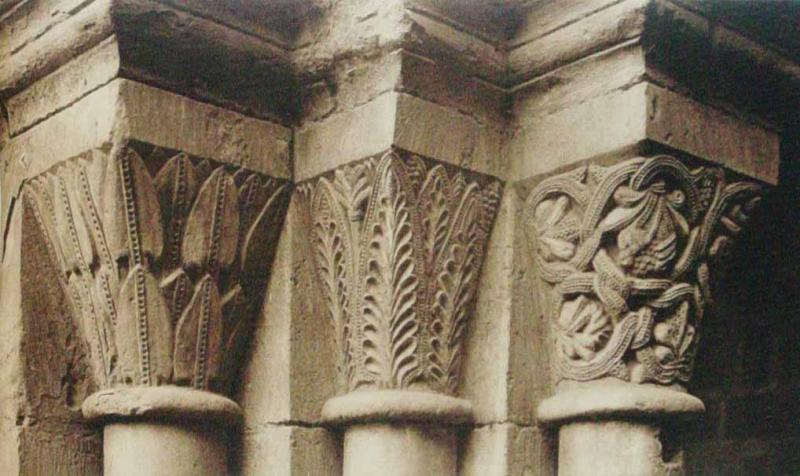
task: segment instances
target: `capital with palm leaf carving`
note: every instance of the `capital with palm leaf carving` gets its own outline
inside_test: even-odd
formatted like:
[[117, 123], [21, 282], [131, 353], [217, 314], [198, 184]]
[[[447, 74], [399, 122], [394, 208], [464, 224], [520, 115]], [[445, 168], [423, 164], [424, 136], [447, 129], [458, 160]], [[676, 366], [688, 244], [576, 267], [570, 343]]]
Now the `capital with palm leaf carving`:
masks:
[[326, 299], [328, 315], [337, 340], [340, 393], [367, 390], [412, 390], [453, 396], [457, 389], [467, 323], [472, 313], [484, 252], [501, 194], [501, 183], [495, 179], [441, 164], [409, 154], [390, 152], [379, 158], [375, 157], [344, 167], [300, 187], [309, 201], [318, 276]]

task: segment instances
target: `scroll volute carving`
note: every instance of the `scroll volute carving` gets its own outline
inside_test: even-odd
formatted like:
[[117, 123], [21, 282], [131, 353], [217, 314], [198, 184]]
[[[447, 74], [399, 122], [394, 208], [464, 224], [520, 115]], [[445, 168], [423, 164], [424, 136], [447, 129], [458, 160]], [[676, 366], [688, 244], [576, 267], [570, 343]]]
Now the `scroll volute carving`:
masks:
[[290, 187], [287, 182], [241, 168], [230, 167], [178, 153], [167, 158], [143, 157], [129, 146], [113, 157], [98, 151], [64, 162], [26, 183], [23, 202], [47, 238], [49, 249], [91, 352], [95, 379], [101, 387], [172, 384], [224, 393], [229, 389], [251, 323], [262, 303], [273, 254], [287, 207]]
[[416, 156], [403, 157], [391, 152], [379, 159], [374, 158], [341, 168], [300, 188], [309, 202], [316, 266], [339, 349], [340, 390], [344, 392], [364, 388], [387, 389], [425, 389], [451, 394], [455, 393], [462, 358], [465, 327], [472, 312], [485, 247], [501, 195], [501, 183], [494, 179], [435, 164]]
[[586, 381], [609, 376], [635, 382], [682, 384], [690, 380], [704, 308], [711, 298], [710, 271], [724, 253], [759, 201], [760, 185], [750, 182], [728, 182], [722, 168], [689, 169], [674, 157], [635, 158], [612, 167], [589, 165], [545, 180], [533, 190], [527, 201], [529, 231], [544, 311], [552, 324], [556, 340], [555, 362], [559, 379]]

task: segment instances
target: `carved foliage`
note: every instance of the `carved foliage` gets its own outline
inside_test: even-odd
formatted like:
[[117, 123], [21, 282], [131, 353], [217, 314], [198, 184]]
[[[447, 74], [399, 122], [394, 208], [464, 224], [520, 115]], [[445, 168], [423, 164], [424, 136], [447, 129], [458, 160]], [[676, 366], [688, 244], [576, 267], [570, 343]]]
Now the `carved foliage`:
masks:
[[468, 179], [462, 171], [450, 172], [442, 165], [432, 165], [418, 157], [401, 158], [393, 153], [379, 159], [371, 159], [342, 168], [301, 188], [309, 200], [317, 267], [340, 352], [339, 368], [344, 389], [351, 390], [362, 387], [401, 388], [420, 386], [447, 393], [455, 393], [460, 367], [465, 326], [472, 311], [484, 249], [500, 198], [501, 184], [487, 177]]
[[251, 320], [260, 309], [273, 252], [288, 204], [289, 184], [258, 173], [193, 159], [179, 152], [160, 164], [156, 158], [145, 160], [131, 147], [126, 147], [114, 158], [97, 151], [59, 165], [25, 184], [24, 202], [47, 238], [51, 258], [57, 263], [62, 281], [91, 348], [96, 380], [102, 386], [176, 384], [217, 391], [227, 391]]
[[556, 363], [560, 379], [589, 380], [610, 376], [637, 382], [680, 383], [690, 379], [704, 307], [710, 299], [709, 268], [723, 253], [759, 201], [760, 186], [750, 182], [727, 183], [723, 170], [715, 168], [688, 169], [673, 157], [659, 156], [647, 159], [634, 159], [612, 167], [587, 166], [544, 180], [527, 199], [529, 231], [545, 309], [554, 327], [557, 340]]

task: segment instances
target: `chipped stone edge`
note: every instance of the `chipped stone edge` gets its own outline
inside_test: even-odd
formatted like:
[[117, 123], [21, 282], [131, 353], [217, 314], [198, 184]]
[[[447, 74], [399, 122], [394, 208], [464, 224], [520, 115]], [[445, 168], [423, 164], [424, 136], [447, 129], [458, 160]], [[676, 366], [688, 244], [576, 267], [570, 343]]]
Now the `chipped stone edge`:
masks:
[[588, 388], [564, 391], [542, 401], [538, 408], [537, 415], [539, 424], [545, 426], [553, 426], [576, 421], [628, 418], [648, 419], [691, 417], [705, 412], [705, 406], [701, 400], [685, 392], [660, 388], [651, 385], [620, 384], [600, 385]]
[[322, 419], [325, 424], [331, 426], [340, 426], [361, 423], [413, 422], [418, 423], [434, 422], [441, 425], [456, 425], [470, 423], [473, 419], [472, 404], [467, 400], [429, 392], [398, 390], [371, 390], [369, 391], [357, 391], [330, 399], [325, 404], [322, 410]]
[[238, 424], [242, 418], [242, 411], [239, 405], [226, 397], [209, 392], [170, 385], [155, 387], [131, 387], [100, 390], [86, 398], [81, 408], [84, 418], [91, 422], [106, 422], [112, 420], [190, 420], [228, 424]]

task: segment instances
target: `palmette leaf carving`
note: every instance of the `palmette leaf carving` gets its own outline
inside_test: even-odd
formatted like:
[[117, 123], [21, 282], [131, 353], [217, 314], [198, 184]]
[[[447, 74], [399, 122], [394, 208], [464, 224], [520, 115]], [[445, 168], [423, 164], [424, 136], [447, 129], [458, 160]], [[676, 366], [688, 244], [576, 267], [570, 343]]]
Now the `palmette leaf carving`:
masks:
[[339, 352], [339, 373], [342, 392], [363, 388], [422, 388], [452, 395], [457, 389], [466, 324], [473, 310], [479, 275], [487, 240], [499, 203], [502, 183], [492, 178], [449, 168], [415, 156], [403, 157], [391, 152], [379, 159], [373, 158], [341, 168], [301, 187], [309, 206], [316, 267]]
[[545, 180], [533, 190], [527, 201], [529, 234], [544, 312], [554, 327], [556, 342], [555, 363], [559, 379], [584, 381], [610, 377], [637, 382], [672, 383], [684, 384], [690, 380], [704, 310], [711, 297], [710, 270], [748, 219], [759, 200], [760, 185], [747, 181], [728, 183], [724, 171], [718, 168], [689, 169], [673, 156], [632, 159], [612, 167], [585, 166]]
[[363, 317], [361, 329], [363, 350], [363, 368], [370, 375], [361, 377], [368, 381], [376, 381], [380, 387], [409, 387], [419, 369], [416, 353], [418, 325], [415, 313], [418, 282], [415, 267], [411, 220], [405, 188], [402, 183], [405, 179], [401, 168], [391, 168], [391, 161], [384, 161], [378, 167], [377, 176], [364, 225], [370, 240], [362, 250], [360, 274], [363, 278], [359, 295], [362, 299], [361, 310]]
[[245, 169], [224, 166], [178, 153], [161, 162], [145, 160], [133, 146], [124, 147], [113, 157], [98, 150], [61, 164], [25, 184], [23, 202], [46, 237], [50, 256], [61, 271], [61, 279], [91, 351], [94, 376], [100, 386], [174, 384], [227, 393], [235, 375], [250, 323], [261, 307], [276, 241], [287, 209], [290, 188], [288, 183]]

